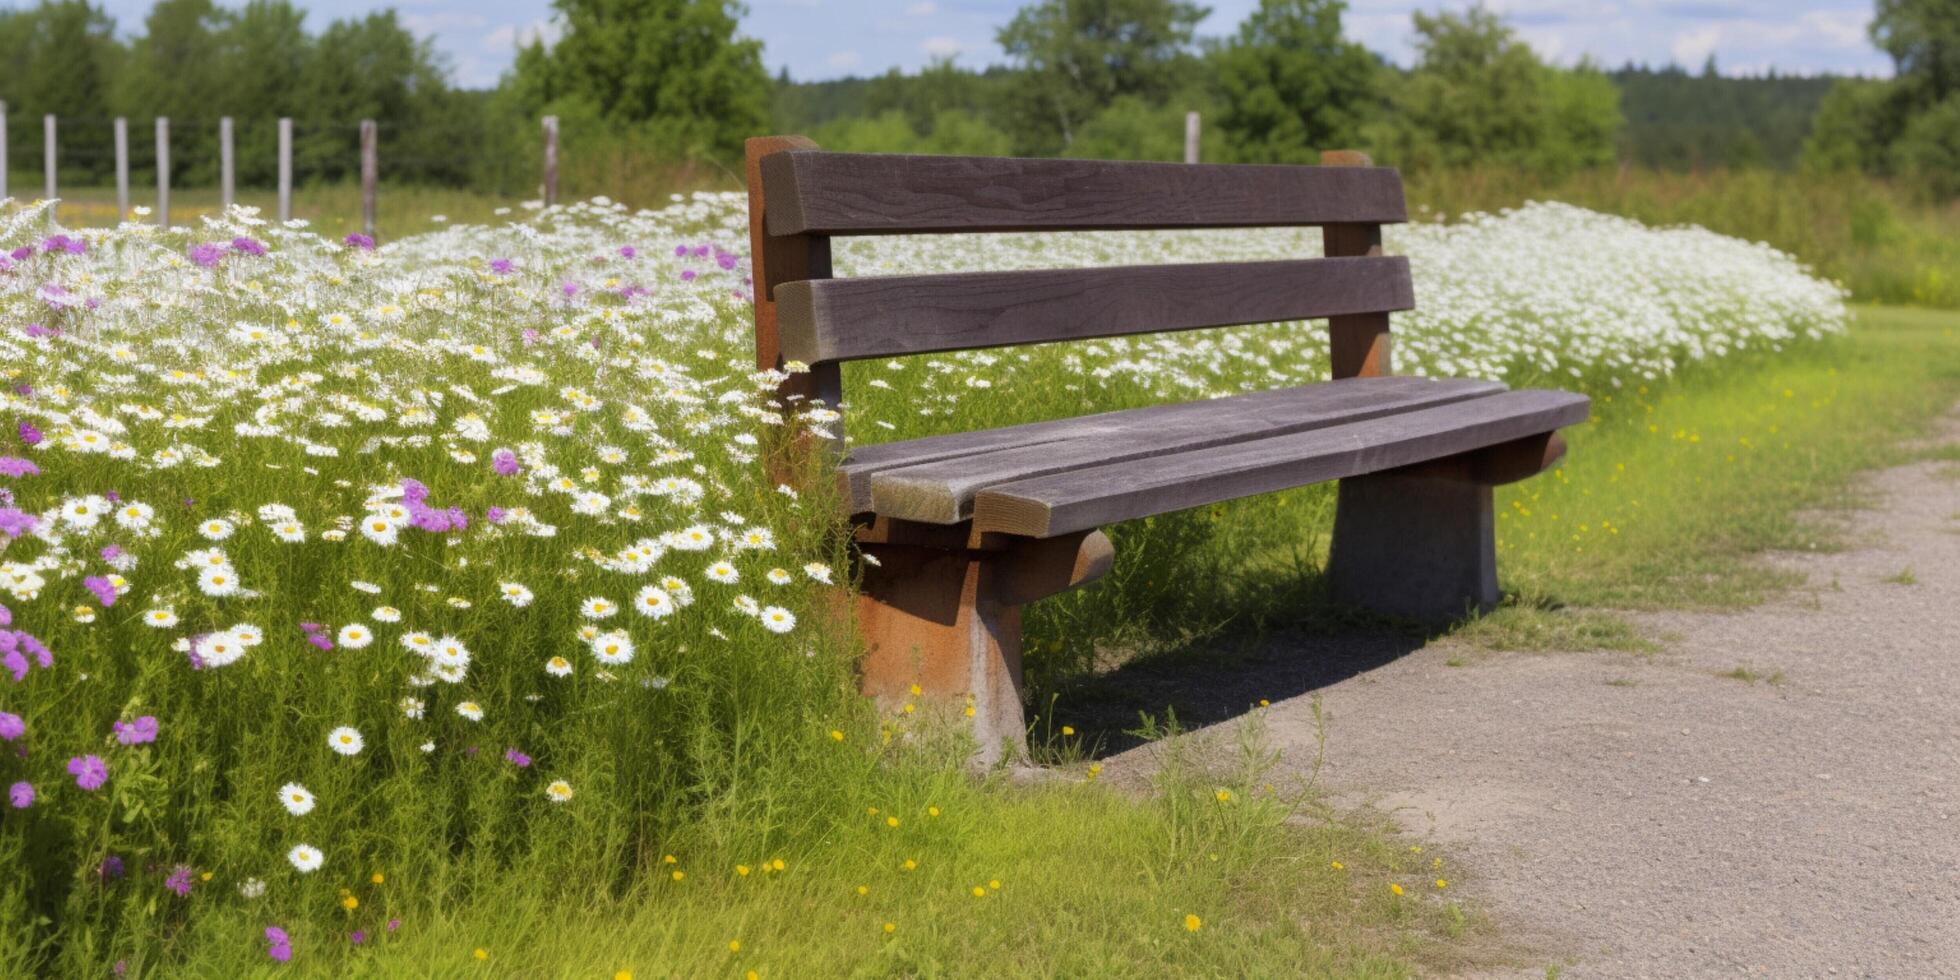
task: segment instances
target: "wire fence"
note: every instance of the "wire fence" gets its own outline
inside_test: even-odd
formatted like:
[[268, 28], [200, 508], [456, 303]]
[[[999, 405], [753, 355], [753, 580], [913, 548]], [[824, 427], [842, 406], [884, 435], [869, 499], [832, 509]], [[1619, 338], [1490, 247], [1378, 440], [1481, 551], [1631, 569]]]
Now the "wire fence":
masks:
[[221, 205], [231, 205], [240, 189], [277, 192], [279, 219], [291, 217], [293, 197], [324, 186], [360, 184], [364, 231], [375, 233], [376, 200], [383, 177], [392, 185], [467, 188], [493, 197], [538, 196], [552, 204], [557, 198], [558, 127], [555, 116], [540, 119], [529, 140], [500, 139], [480, 126], [386, 125], [375, 120], [237, 119], [232, 117], [131, 119], [118, 117], [36, 115], [14, 111], [0, 101], [0, 196], [60, 198], [64, 190], [115, 188], [118, 219], [127, 219], [136, 207], [147, 206], [159, 225], [170, 225], [170, 191], [218, 189]]

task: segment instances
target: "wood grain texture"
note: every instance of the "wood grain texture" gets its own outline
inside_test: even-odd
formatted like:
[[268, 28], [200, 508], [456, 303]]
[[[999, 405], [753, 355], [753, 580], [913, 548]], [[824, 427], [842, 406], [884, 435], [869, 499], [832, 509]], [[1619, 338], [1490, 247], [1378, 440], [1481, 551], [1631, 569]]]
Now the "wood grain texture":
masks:
[[1402, 378], [1350, 380], [1178, 405], [1176, 412], [1126, 413], [1073, 421], [1088, 423], [1059, 429], [1060, 439], [1033, 445], [974, 452], [909, 466], [885, 468], [871, 475], [870, 509], [883, 516], [948, 525], [972, 517], [974, 495], [985, 488], [1051, 474], [1259, 439], [1375, 418], [1500, 393], [1506, 386], [1496, 382]]
[[[1380, 376], [1392, 374], [1390, 320], [1384, 313], [1360, 313], [1331, 317], [1329, 321], [1331, 378]], [[1380, 225], [1373, 222], [1323, 225], [1323, 255], [1329, 257], [1372, 256], [1382, 254], [1382, 237]], [[1372, 165], [1367, 155], [1358, 151], [1326, 151], [1321, 154], [1322, 165], [1329, 167], [1364, 167]]]
[[[1182, 415], [1211, 412], [1210, 401], [1156, 405], [1020, 425], [945, 434], [855, 447], [839, 467], [850, 510], [856, 514], [871, 510], [871, 480], [877, 473], [942, 460], [953, 460], [1002, 450], [1059, 443], [1078, 439], [1114, 437], [1128, 430], [1173, 426]], [[1339, 381], [1291, 389], [1280, 389], [1233, 396], [1246, 410], [1257, 411], [1298, 398], [1328, 398], [1347, 388], [1376, 388], [1389, 397], [1410, 397], [1433, 386], [1485, 386], [1495, 383], [1458, 379], [1428, 379], [1408, 377]]]
[[1145, 162], [864, 154], [799, 151], [772, 156], [762, 166], [762, 180], [773, 203], [767, 227], [771, 235], [817, 234], [842, 235], [1014, 231], [1146, 229], [1315, 225], [1346, 222], [1395, 223], [1407, 220], [1400, 175], [1390, 168], [1187, 164]]
[[865, 358], [1315, 318], [1406, 309], [1414, 305], [1408, 263], [1404, 257], [1349, 258], [822, 279], [783, 283], [775, 289], [777, 323], [783, 356], [814, 364]]
[[1077, 470], [988, 488], [975, 497], [975, 530], [1046, 537], [1256, 494], [1396, 468], [1490, 446], [1583, 421], [1588, 416], [1589, 398], [1556, 390], [1520, 390], [1360, 422], [1166, 456], [1154, 457]]

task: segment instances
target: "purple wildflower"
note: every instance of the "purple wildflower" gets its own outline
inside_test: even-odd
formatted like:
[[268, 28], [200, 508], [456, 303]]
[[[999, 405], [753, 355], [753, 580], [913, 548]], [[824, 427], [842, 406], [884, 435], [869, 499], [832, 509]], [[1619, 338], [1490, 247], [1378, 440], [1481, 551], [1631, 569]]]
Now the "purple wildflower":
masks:
[[695, 257], [704, 257], [708, 255], [710, 251], [710, 246], [706, 244], [701, 244], [694, 247], [691, 254]]
[[343, 241], [346, 246], [361, 250], [372, 250], [375, 246], [375, 240], [370, 236], [356, 232], [351, 232], [344, 237]]
[[38, 323], [31, 323], [24, 326], [24, 331], [29, 337], [40, 338], [60, 335], [61, 331], [56, 328], [51, 328]]
[[268, 926], [263, 933], [268, 944], [267, 954], [272, 960], [283, 963], [290, 961], [292, 954], [290, 939], [285, 930], [276, 926]]
[[113, 607], [118, 597], [117, 589], [113, 583], [105, 577], [99, 576], [88, 576], [83, 581], [84, 587], [93, 594], [104, 608]]
[[566, 298], [570, 298], [576, 295], [579, 290], [578, 284], [572, 281], [566, 280], [561, 285], [561, 291]]
[[724, 270], [731, 270], [735, 267], [738, 257], [735, 253], [722, 251], [718, 251], [716, 258], [717, 265]]
[[123, 860], [117, 856], [112, 854], [105, 857], [98, 867], [98, 877], [106, 881], [113, 881], [122, 878], [125, 873], [125, 866]]
[[12, 741], [22, 736], [26, 729], [25, 722], [19, 715], [8, 712], [0, 712], [0, 740]]
[[106, 782], [108, 774], [105, 762], [98, 756], [92, 754], [70, 758], [67, 764], [67, 771], [74, 776], [78, 787], [86, 791], [93, 791], [100, 788]]
[[212, 243], [200, 243], [189, 249], [188, 256], [194, 263], [207, 268], [215, 268], [220, 262], [223, 252], [219, 245]]
[[520, 470], [519, 459], [511, 449], [498, 449], [492, 453], [491, 460], [494, 472], [501, 476], [513, 476], [518, 474]]
[[68, 236], [64, 234], [56, 234], [44, 240], [42, 247], [44, 253], [65, 252], [72, 254], [82, 254], [86, 252], [87, 244], [85, 240]]
[[514, 269], [514, 262], [506, 258], [500, 258], [490, 261], [489, 267], [493, 273], [501, 275], [506, 275], [511, 273]]
[[262, 256], [266, 254], [267, 250], [264, 244], [252, 238], [240, 236], [233, 239], [231, 245], [233, 250], [256, 256]]
[[366, 941], [367, 937], [365, 932], [361, 930], [355, 930], [349, 936], [351, 945], [358, 946], [363, 945]]
[[39, 522], [36, 516], [11, 507], [0, 508], [0, 533], [10, 538], [16, 538], [32, 532]]
[[622, 257], [628, 259], [632, 259], [636, 257], [637, 253], [636, 249], [632, 245], [622, 246], [617, 253]]
[[33, 248], [29, 246], [22, 246], [16, 248], [9, 253], [12, 259], [16, 261], [23, 261], [33, 256], [34, 252]]
[[164, 887], [182, 897], [188, 897], [192, 889], [192, 869], [187, 865], [178, 864], [166, 880]]
[[[100, 549], [99, 554], [102, 559], [106, 562], [113, 562], [122, 556], [123, 552], [121, 548], [117, 545], [111, 544]], [[107, 498], [113, 501], [115, 498], [112, 494]]]
[[412, 505], [421, 504], [426, 500], [430, 492], [429, 488], [424, 484], [412, 478], [407, 478], [402, 481], [402, 488], [405, 501]]
[[492, 506], [487, 509], [485, 516], [486, 521], [492, 524], [501, 524], [506, 518], [508, 512], [502, 507]]
[[31, 461], [23, 458], [8, 456], [0, 456], [0, 475], [15, 478], [40, 475], [40, 469]]
[[14, 809], [26, 809], [32, 806], [35, 800], [35, 791], [32, 785], [24, 780], [12, 784], [9, 788], [9, 801]]
[[505, 759], [520, 768], [525, 768], [530, 766], [532, 761], [531, 757], [521, 752], [515, 748], [509, 748], [505, 754]]
[[385, 926], [389, 932], [394, 932], [399, 929], [401, 923], [399, 918], [390, 918]]
[[116, 722], [113, 726], [115, 737], [120, 744], [127, 746], [152, 743], [156, 740], [158, 733], [158, 722], [155, 717], [146, 715], [138, 718], [130, 723]]
[[680, 277], [683, 282], [691, 282], [696, 278], [697, 274], [694, 270], [688, 269], [681, 272]]
[[22, 442], [31, 447], [39, 444], [43, 438], [43, 434], [29, 422], [23, 421], [18, 424], [18, 433]]
[[310, 644], [323, 651], [332, 651], [335, 647], [333, 641], [325, 635], [320, 633], [313, 633], [308, 635], [307, 639]]

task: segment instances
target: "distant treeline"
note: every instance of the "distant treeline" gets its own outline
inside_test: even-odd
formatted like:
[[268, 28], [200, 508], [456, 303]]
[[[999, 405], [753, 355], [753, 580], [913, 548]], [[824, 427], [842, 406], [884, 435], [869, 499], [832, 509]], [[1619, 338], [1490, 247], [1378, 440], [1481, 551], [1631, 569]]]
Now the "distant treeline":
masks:
[[41, 113], [60, 115], [62, 181], [100, 183], [111, 175], [110, 117], [129, 116], [137, 170], [149, 166], [149, 119], [171, 116], [177, 184], [212, 183], [218, 116], [237, 117], [241, 182], [271, 181], [274, 118], [295, 117], [299, 180], [341, 180], [353, 173], [359, 119], [380, 121], [384, 177], [526, 194], [536, 188], [540, 115], [560, 116], [568, 191], [601, 193], [660, 168], [710, 181], [733, 180], [745, 135], [804, 131], [828, 147], [861, 150], [1181, 160], [1186, 111], [1202, 113], [1204, 160], [1227, 162], [1312, 162], [1324, 148], [1359, 148], [1406, 170], [1502, 167], [1547, 178], [1616, 163], [1680, 171], [1761, 167], [1894, 175], [1944, 196], [1960, 195], [1960, 0], [1878, 0], [1871, 36], [1898, 66], [1895, 81], [1792, 76], [1722, 77], [1711, 62], [1700, 69], [1547, 65], [1490, 9], [1412, 14], [1413, 65], [1396, 67], [1345, 35], [1342, 0], [1263, 0], [1226, 36], [1196, 35], [1207, 9], [1183, 0], [1032, 0], [995, 33], [1010, 63], [973, 71], [945, 59], [916, 72], [810, 83], [765, 73], [760, 42], [740, 35], [734, 0], [553, 0], [559, 33], [551, 46], [532, 39], [494, 90], [456, 90], [428, 43], [415, 40], [391, 11], [331, 23], [312, 33], [291, 0], [252, 0], [230, 9], [209, 0], [160, 0], [128, 39], [91, 0], [41, 0], [36, 7], [0, 12], [0, 98], [10, 104], [13, 166], [39, 170]]

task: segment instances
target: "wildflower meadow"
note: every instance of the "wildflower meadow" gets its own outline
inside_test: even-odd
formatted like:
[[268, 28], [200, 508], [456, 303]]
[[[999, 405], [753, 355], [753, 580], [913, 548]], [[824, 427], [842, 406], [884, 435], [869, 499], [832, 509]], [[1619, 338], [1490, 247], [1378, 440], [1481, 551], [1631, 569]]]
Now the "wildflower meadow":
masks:
[[[7, 208], [0, 227], [0, 737], [0, 973], [160, 969], [215, 954], [267, 968], [336, 963], [433, 928], [447, 907], [521, 877], [542, 894], [660, 894], [677, 905], [700, 877], [746, 882], [829, 869], [790, 908], [908, 893], [906, 873], [959, 850], [950, 812], [957, 756], [908, 713], [881, 717], [853, 693], [853, 639], [832, 612], [854, 575], [846, 527], [822, 473], [789, 474], [770, 450], [796, 429], [838, 430], [858, 443], [1324, 380], [1326, 331], [1293, 323], [853, 364], [844, 406], [779, 401], [779, 375], [754, 369], [745, 211], [739, 194], [698, 194], [639, 211], [606, 200], [516, 212], [379, 245], [357, 234], [335, 240], [240, 208], [190, 229], [60, 229], [43, 206]], [[1663, 381], [1701, 363], [1817, 342], [1846, 328], [1845, 293], [1776, 250], [1692, 228], [1654, 228], [1560, 204], [1390, 228], [1387, 249], [1411, 256], [1419, 309], [1395, 318], [1396, 372], [1552, 383], [1604, 394]], [[861, 239], [837, 244], [839, 275], [1317, 256], [1318, 229]], [[1006, 902], [1017, 882], [985, 870], [933, 881], [950, 896], [866, 912], [865, 948], [902, 939], [933, 902]], [[1217, 861], [1223, 833], [1169, 836], [1166, 853]], [[903, 804], [864, 795], [914, 769], [928, 774]], [[685, 936], [740, 967], [741, 935]], [[1182, 906], [1165, 934], [1197, 936], [1212, 911]], [[1196, 800], [1220, 812], [1246, 796], [1207, 786]], [[1148, 553], [1152, 529], [1135, 528], [1118, 545]], [[498, 962], [489, 937], [469, 957]], [[893, 881], [852, 878], [859, 865]]]

